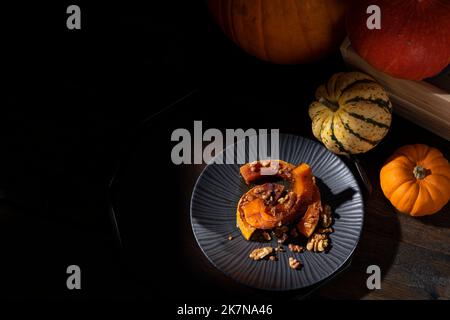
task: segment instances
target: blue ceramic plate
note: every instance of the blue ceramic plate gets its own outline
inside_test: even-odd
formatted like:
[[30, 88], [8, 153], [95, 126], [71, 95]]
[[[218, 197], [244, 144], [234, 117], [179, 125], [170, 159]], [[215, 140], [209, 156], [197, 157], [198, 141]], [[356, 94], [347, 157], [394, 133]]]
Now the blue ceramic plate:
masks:
[[[350, 258], [358, 243], [363, 222], [363, 202], [360, 189], [352, 173], [341, 159], [316, 142], [295, 135], [280, 135], [280, 159], [295, 164], [305, 162], [311, 165], [314, 174], [318, 180], [323, 202], [332, 206], [334, 217], [334, 233], [330, 234], [331, 248], [327, 253], [293, 253], [288, 250], [278, 255], [279, 261], [253, 261], [248, 256], [253, 249], [268, 245], [276, 246], [276, 240], [271, 244], [264, 244], [245, 240], [236, 226], [236, 209], [239, 199], [249, 188], [243, 181], [239, 173], [240, 165], [218, 164], [208, 164], [199, 177], [192, 194], [191, 205], [191, 219], [194, 235], [202, 251], [217, 268], [240, 283], [256, 288], [270, 290], [292, 290], [308, 287], [326, 279], [339, 269]], [[288, 259], [291, 255], [301, 260], [303, 266], [299, 271], [289, 268]], [[227, 240], [232, 234], [233, 240]], [[231, 144], [225, 151], [233, 147]]]

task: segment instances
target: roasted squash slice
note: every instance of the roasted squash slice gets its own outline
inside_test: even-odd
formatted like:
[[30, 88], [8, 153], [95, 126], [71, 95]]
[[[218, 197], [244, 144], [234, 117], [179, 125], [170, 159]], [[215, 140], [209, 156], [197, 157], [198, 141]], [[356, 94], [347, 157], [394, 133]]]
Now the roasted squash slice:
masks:
[[244, 180], [246, 184], [256, 183], [262, 179], [272, 178], [276, 178], [280, 179], [287, 180], [291, 178], [290, 171], [296, 167], [291, 164], [281, 160], [262, 160], [244, 164], [240, 169], [240, 173]]
[[314, 231], [317, 226], [323, 209], [321, 201], [320, 192], [318, 187], [315, 184], [312, 199], [312, 203], [308, 205], [307, 209], [304, 215], [300, 220], [297, 225], [297, 227], [301, 234], [308, 238], [312, 235]]
[[[277, 222], [274, 218], [267, 213], [267, 206], [271, 203], [276, 203], [284, 190], [284, 186], [279, 184], [267, 183], [251, 189], [240, 198], [237, 208], [237, 225], [241, 231], [245, 239], [249, 240], [257, 229], [256, 227], [248, 223], [246, 219], [246, 213], [255, 226], [263, 226], [261, 229], [269, 228], [268, 229], [275, 227]], [[267, 205], [263, 202], [266, 201]]]
[[244, 214], [245, 220], [249, 225], [258, 229], [272, 229], [277, 226], [277, 225], [281, 219], [275, 215], [270, 214], [270, 207], [265, 204], [263, 200], [259, 198], [255, 198], [255, 199], [247, 203], [242, 206], [242, 210]]
[[290, 192], [286, 192], [283, 185], [274, 183], [267, 183], [254, 187], [241, 197], [237, 209], [237, 225], [240, 229], [245, 239], [249, 240], [257, 230], [269, 230], [281, 225], [291, 223], [303, 217], [297, 226], [301, 233], [308, 237], [314, 230], [318, 222], [322, 208], [320, 200], [320, 192], [317, 186], [310, 166], [304, 163], [296, 167], [291, 164], [281, 160], [264, 160], [246, 164], [240, 168], [241, 174], [247, 184], [260, 181], [264, 178], [271, 178], [271, 176], [266, 174], [265, 169], [270, 170], [274, 168], [272, 176], [276, 178], [286, 180], [291, 182]]
[[268, 229], [272, 229], [276, 227], [290, 222], [295, 219], [298, 215], [299, 202], [297, 197], [292, 191], [282, 199], [287, 199], [282, 203], [266, 202], [259, 198], [257, 198], [247, 203], [241, 207], [244, 215], [245, 221], [251, 226], [257, 229], [267, 230]]
[[303, 163], [291, 170], [292, 178], [292, 191], [298, 195], [301, 199], [304, 204], [308, 204], [312, 203], [312, 199], [314, 191], [316, 188], [314, 179], [311, 168], [308, 164]]
[[244, 199], [244, 195], [240, 200], [237, 207], [237, 211], [236, 215], [237, 219], [237, 226], [240, 230], [243, 236], [246, 240], [250, 240], [250, 239], [256, 230], [257, 229], [253, 227], [246, 222], [242, 212], [240, 208], [241, 208], [241, 204]]

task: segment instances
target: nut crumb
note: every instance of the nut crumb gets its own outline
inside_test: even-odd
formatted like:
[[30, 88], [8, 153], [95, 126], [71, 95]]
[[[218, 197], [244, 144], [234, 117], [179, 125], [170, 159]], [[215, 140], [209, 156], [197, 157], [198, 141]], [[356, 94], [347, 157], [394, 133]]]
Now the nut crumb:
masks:
[[261, 160], [260, 163], [262, 167], [269, 167], [271, 165], [271, 161], [269, 160]]
[[289, 266], [293, 269], [299, 269], [301, 265], [301, 262], [298, 260], [292, 257], [289, 257]]
[[261, 247], [263, 248], [258, 248], [253, 250], [250, 254], [249, 257], [254, 260], [257, 261], [262, 259], [273, 253], [273, 248], [271, 247]]
[[276, 256], [272, 255], [269, 257], [270, 262], [271, 261], [277, 261], [278, 259]]
[[333, 231], [333, 228], [329, 227], [327, 228], [320, 228], [316, 231], [321, 234], [326, 234], [333, 233], [334, 229]]
[[260, 194], [264, 192], [265, 191], [263, 187], [259, 186], [257, 187], [255, 187], [253, 191], [254, 194]]
[[303, 247], [299, 245], [289, 244], [288, 246], [289, 250], [293, 252], [300, 253], [304, 252], [304, 247]]
[[280, 225], [273, 229], [273, 232], [277, 238], [279, 238], [283, 237], [283, 234], [288, 232], [289, 230], [288, 226]]
[[322, 211], [321, 218], [320, 216], [321, 223], [324, 228], [326, 228], [330, 227], [333, 221], [332, 215], [332, 211], [330, 206], [329, 205], [325, 205]]
[[233, 236], [231, 235], [230, 236], [229, 234], [228, 239], [230, 242], [233, 238]]
[[278, 237], [277, 241], [279, 244], [283, 244], [288, 238], [288, 235], [285, 233], [282, 234], [282, 235]]
[[283, 197], [278, 199], [278, 203], [282, 204], [286, 202], [288, 199], [289, 201], [289, 194], [287, 194]]

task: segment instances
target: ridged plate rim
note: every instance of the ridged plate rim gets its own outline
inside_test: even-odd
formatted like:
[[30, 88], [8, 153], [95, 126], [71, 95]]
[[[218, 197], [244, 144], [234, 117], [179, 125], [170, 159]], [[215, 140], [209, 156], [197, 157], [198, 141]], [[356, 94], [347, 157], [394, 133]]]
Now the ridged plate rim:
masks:
[[[360, 215], [360, 223], [354, 227], [356, 232], [355, 236], [355, 240], [351, 248], [346, 255], [333, 270], [327, 272], [323, 272], [321, 276], [313, 281], [308, 281], [304, 283], [298, 283], [288, 286], [277, 286], [265, 285], [261, 283], [257, 284], [241, 279], [237, 279], [233, 274], [226, 270], [206, 252], [201, 239], [198, 234], [198, 227], [194, 217], [195, 201], [198, 196], [199, 185], [211, 166], [236, 166], [238, 165], [215, 164], [211, 161], [202, 171], [197, 179], [192, 192], [190, 204], [190, 217], [192, 230], [198, 246], [211, 264], [217, 269], [227, 276], [241, 284], [258, 289], [274, 291], [284, 291], [295, 290], [309, 287], [328, 278], [343, 266], [352, 256], [359, 242], [364, 221], [364, 203], [361, 191], [354, 175], [345, 163], [336, 155], [328, 150], [322, 145], [310, 139], [290, 134], [280, 134], [280, 145], [283, 145], [282, 140], [297, 139], [301, 142], [312, 145], [324, 152], [341, 166], [343, 166], [346, 170], [355, 190], [354, 196], [358, 199], [353, 198], [350, 202], [359, 201], [359, 203], [354, 203], [359, 207]], [[269, 261], [256, 262], [248, 260], [255, 265], [257, 269], [260, 263], [280, 263], [281, 260], [275, 262]], [[234, 210], [230, 210], [230, 216], [235, 219], [236, 208], [234, 206]], [[262, 246], [261, 243], [253, 242], [246, 242], [250, 245], [254, 243], [254, 247], [258, 246]], [[304, 270], [294, 271], [286, 269], [281, 272], [301, 272]], [[240, 231], [236, 228], [242, 238]], [[225, 150], [231, 147], [230, 144]], [[289, 161], [286, 158], [281, 160]], [[226, 238], [226, 233], [222, 235]], [[238, 143], [237, 141], [233, 146]], [[314, 173], [314, 165], [313, 170]]]

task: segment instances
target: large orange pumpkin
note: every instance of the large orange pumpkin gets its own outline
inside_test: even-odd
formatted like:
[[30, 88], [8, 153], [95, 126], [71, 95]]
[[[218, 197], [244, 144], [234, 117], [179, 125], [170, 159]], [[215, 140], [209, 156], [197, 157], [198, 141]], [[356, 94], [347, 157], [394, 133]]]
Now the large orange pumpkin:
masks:
[[421, 144], [403, 146], [399, 149], [387, 160], [380, 173], [380, 177], [381, 187], [385, 195], [391, 202], [398, 211], [409, 214], [412, 216], [421, 216], [433, 214], [442, 209], [450, 199], [450, 164], [438, 149]]
[[352, 0], [208, 0], [208, 4], [215, 19], [223, 31], [239, 46], [247, 52], [263, 60], [281, 64], [306, 63], [320, 58], [337, 49], [345, 36], [345, 14]]

